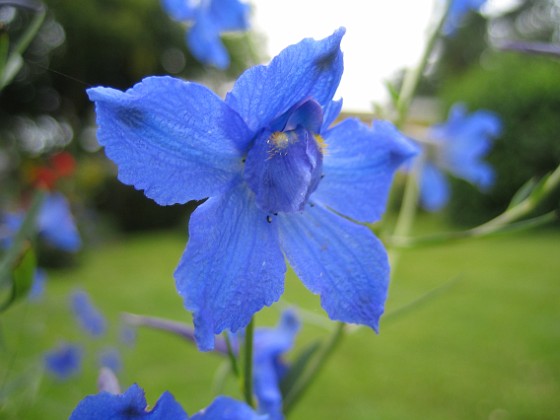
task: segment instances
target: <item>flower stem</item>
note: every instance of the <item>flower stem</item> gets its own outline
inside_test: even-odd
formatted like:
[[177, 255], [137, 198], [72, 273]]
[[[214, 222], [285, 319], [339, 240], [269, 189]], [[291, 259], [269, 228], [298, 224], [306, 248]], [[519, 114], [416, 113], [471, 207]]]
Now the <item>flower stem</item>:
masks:
[[231, 341], [227, 333], [224, 333], [224, 337], [230, 362], [232, 371], [236, 378], [239, 378], [240, 374], [236, 356], [232, 346]]
[[318, 374], [326, 363], [328, 359], [335, 349], [341, 340], [346, 324], [339, 322], [326, 343], [325, 343], [320, 352], [308, 369], [294, 385], [287, 394], [284, 399], [284, 413], [287, 414], [296, 404], [316, 378]]
[[244, 366], [243, 391], [245, 400], [250, 406], [254, 407], [253, 394], [253, 375], [252, 371], [253, 365], [253, 348], [254, 326], [254, 318], [252, 318], [246, 329], [245, 336], [245, 342], [244, 353], [245, 351]]
[[435, 24], [431, 24], [428, 41], [421, 57], [416, 67], [409, 69], [406, 73], [404, 78], [396, 105], [397, 117], [395, 123], [397, 127], [401, 129], [406, 121], [411, 103], [416, 91], [419, 82], [424, 73], [431, 54], [438, 39], [448, 13], [449, 7], [451, 2], [447, 1], [445, 9]]
[[28, 238], [32, 237], [36, 226], [38, 215], [46, 195], [46, 192], [42, 190], [37, 190], [33, 196], [31, 204], [17, 233], [14, 235], [12, 244], [8, 250], [0, 261], [0, 289], [11, 281], [11, 271], [20, 256]]

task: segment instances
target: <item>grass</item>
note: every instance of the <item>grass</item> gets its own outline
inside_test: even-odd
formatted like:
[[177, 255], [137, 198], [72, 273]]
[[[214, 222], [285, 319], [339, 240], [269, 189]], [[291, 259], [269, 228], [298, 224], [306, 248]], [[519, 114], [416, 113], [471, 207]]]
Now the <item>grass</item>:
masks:
[[[348, 335], [314, 385], [292, 413], [290, 419], [479, 419], [558, 419], [560, 415], [560, 231], [542, 230], [402, 252], [393, 283], [380, 336], [363, 327]], [[79, 400], [96, 389], [95, 351], [106, 345], [118, 345], [119, 313], [123, 311], [159, 316], [191, 322], [174, 288], [172, 273], [185, 245], [184, 234], [159, 233], [125, 238], [84, 253], [78, 266], [72, 270], [50, 271], [45, 300], [36, 303], [26, 302], [13, 308], [0, 318], [4, 346], [0, 367], [0, 419], [65, 419]], [[199, 353], [193, 346], [167, 334], [142, 329], [133, 348], [121, 347], [125, 367], [119, 376], [122, 386], [137, 382], [146, 389], [148, 402], [153, 403], [164, 390], [170, 390], [190, 414], [209, 404], [218, 390], [219, 376], [227, 362], [219, 356]], [[266, 309], [257, 316], [257, 326], [274, 324], [282, 306], [288, 302], [305, 308], [305, 324], [296, 346], [301, 348], [315, 339], [325, 337], [329, 324], [313, 322], [324, 317], [318, 298], [308, 293], [291, 272], [287, 279], [283, 302]], [[41, 371], [41, 354], [60, 340], [80, 342], [87, 351], [83, 374], [66, 382], [58, 382]], [[88, 337], [77, 328], [68, 307], [68, 295], [75, 288], [85, 288], [112, 325], [107, 337], [97, 340]], [[399, 309], [431, 290], [446, 284], [445, 290], [409, 310], [398, 313]], [[222, 391], [241, 399], [237, 383], [229, 378]]]

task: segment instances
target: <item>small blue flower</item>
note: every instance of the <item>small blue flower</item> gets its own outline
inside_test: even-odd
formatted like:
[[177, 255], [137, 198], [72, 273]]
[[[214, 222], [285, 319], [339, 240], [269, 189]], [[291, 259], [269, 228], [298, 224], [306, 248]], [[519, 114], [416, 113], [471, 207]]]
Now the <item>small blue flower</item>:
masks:
[[[79, 403], [70, 416], [70, 420], [95, 420], [102, 419], [125, 420], [187, 420], [189, 416], [169, 392], [163, 393], [152, 410], [147, 411], [147, 403], [143, 389], [134, 383], [124, 394], [114, 394], [106, 392], [88, 396]], [[247, 405], [227, 397], [219, 396], [210, 406], [190, 418], [194, 420], [254, 420], [265, 419], [259, 416]]]
[[88, 294], [85, 291], [79, 290], [72, 293], [71, 298], [71, 304], [72, 310], [81, 328], [94, 337], [102, 336], [106, 330], [106, 321], [101, 313], [93, 304]]
[[447, 123], [432, 127], [430, 137], [434, 144], [425, 154], [426, 161], [423, 167], [420, 177], [420, 197], [422, 206], [429, 211], [437, 211], [446, 205], [450, 195], [449, 186], [443, 171], [448, 172], [477, 186], [483, 190], [487, 189], [493, 185], [494, 175], [492, 167], [481, 160], [490, 150], [492, 146], [492, 139], [500, 135], [501, 129], [501, 122], [498, 116], [492, 112], [480, 110], [468, 115], [463, 105], [456, 105], [451, 109]]
[[268, 328], [256, 329], [254, 340], [254, 382], [255, 392], [259, 405], [259, 411], [270, 416], [270, 419], [283, 419], [282, 408], [282, 395], [280, 389], [280, 381], [288, 369], [281, 358], [282, 354], [293, 348], [294, 340], [300, 327], [300, 323], [294, 311], [290, 310], [283, 311], [281, 320], [276, 328]]
[[248, 30], [249, 5], [237, 0], [162, 0], [163, 6], [167, 13], [175, 20], [191, 24], [186, 36], [189, 49], [194, 56], [203, 63], [212, 65], [220, 69], [228, 68], [230, 62], [228, 53], [220, 38], [220, 34], [224, 32]]
[[87, 396], [79, 403], [70, 416], [70, 420], [94, 420], [103, 419], [126, 420], [138, 420], [142, 419], [155, 420], [175, 420], [188, 419], [188, 416], [180, 405], [169, 392], [164, 392], [156, 403], [154, 407], [151, 411], [147, 411], [147, 402], [143, 390], [137, 385], [133, 383], [124, 394], [112, 394], [108, 392], [100, 392], [99, 394]]
[[44, 357], [44, 365], [47, 371], [52, 374], [57, 378], [61, 380], [65, 380], [79, 373], [81, 369], [82, 359], [82, 351], [81, 347], [67, 343], [60, 343], [56, 348], [46, 353]]
[[486, 2], [486, 0], [444, 0], [447, 1], [451, 1], [449, 9], [443, 29], [444, 33], [448, 35], [453, 33], [460, 24], [464, 16], [470, 11], [478, 11]]
[[268, 419], [268, 416], [259, 415], [250, 407], [246, 404], [224, 396], [218, 396], [208, 408], [202, 410], [191, 417], [191, 420], [264, 420]]
[[[79, 250], [81, 246], [81, 239], [70, 210], [70, 205], [64, 196], [59, 193], [50, 193], [45, 199], [39, 212], [37, 219], [37, 233], [46, 243], [61, 250], [68, 252], [75, 252]], [[12, 239], [19, 229], [24, 219], [24, 212], [7, 213], [2, 216], [2, 234], [0, 238], [0, 247], [6, 248], [11, 245]]]
[[98, 355], [98, 366], [108, 368], [113, 372], [117, 372], [121, 371], [122, 367], [122, 361], [120, 353], [117, 348], [111, 347], [107, 347], [102, 349]]
[[256, 66], [242, 74], [224, 100], [201, 85], [167, 77], [149, 77], [126, 92], [102, 87], [88, 89], [88, 95], [96, 104], [99, 140], [108, 156], [118, 165], [120, 181], [133, 185], [162, 206], [208, 198], [191, 216], [189, 228], [190, 240], [175, 273], [176, 285], [187, 309], [193, 312], [197, 344], [201, 350], [213, 349], [215, 335], [227, 329], [234, 332], [247, 325], [254, 313], [280, 299], [286, 269], [284, 255], [309, 290], [321, 296], [321, 303], [331, 319], [367, 325], [377, 330], [387, 294], [389, 267], [385, 249], [368, 227], [349, 221], [374, 222], [383, 214], [394, 172], [401, 163], [416, 153], [416, 149], [389, 123], [377, 122], [370, 128], [356, 119], [348, 119], [330, 128], [340, 111], [341, 103], [332, 100], [344, 70], [340, 42], [344, 32], [343, 28], [322, 41], [307, 39], [282, 51], [268, 66]]
[[39, 235], [48, 243], [62, 250], [69, 252], [75, 252], [79, 250], [81, 246], [81, 239], [70, 210], [69, 204], [65, 197], [59, 193], [52, 193], [47, 196], [39, 214], [37, 222]]
[[42, 298], [44, 294], [47, 277], [45, 270], [40, 268], [36, 268], [34, 276], [33, 283], [28, 295], [28, 298], [33, 301], [36, 301]]

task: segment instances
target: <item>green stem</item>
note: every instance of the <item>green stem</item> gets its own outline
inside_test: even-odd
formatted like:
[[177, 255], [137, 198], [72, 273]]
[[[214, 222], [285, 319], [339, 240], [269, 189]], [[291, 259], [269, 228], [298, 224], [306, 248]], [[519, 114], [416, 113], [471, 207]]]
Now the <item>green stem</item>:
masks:
[[397, 112], [396, 127], [402, 128], [407, 118], [411, 102], [414, 96], [419, 82], [425, 71], [429, 58], [438, 39], [450, 6], [450, 1], [448, 1], [445, 10], [435, 24], [431, 25], [427, 44], [417, 66], [408, 70], [405, 75], [396, 105]]
[[42, 190], [37, 190], [34, 195], [29, 209], [26, 213], [25, 217], [18, 231], [14, 236], [13, 241], [7, 252], [0, 261], [0, 288], [5, 287], [7, 283], [11, 281], [11, 271], [20, 255], [27, 239], [31, 237], [35, 229], [37, 217], [46, 195], [46, 192]]
[[232, 371], [237, 378], [239, 378], [240, 374], [239, 367], [237, 361], [237, 359], [235, 353], [231, 344], [231, 341], [228, 334], [224, 332], [224, 337], [226, 344], [227, 349]]
[[243, 392], [245, 400], [250, 406], [254, 407], [253, 394], [253, 375], [252, 371], [253, 365], [253, 348], [254, 326], [254, 318], [252, 318], [249, 324], [246, 329], [245, 336], [245, 346], [244, 350], [245, 352], [244, 369]]
[[322, 348], [318, 356], [314, 360], [307, 370], [294, 385], [287, 394], [284, 399], [284, 413], [287, 415], [293, 408], [316, 378], [318, 374], [325, 365], [327, 361], [337, 346], [340, 342], [344, 332], [345, 324], [340, 321], [328, 340]]

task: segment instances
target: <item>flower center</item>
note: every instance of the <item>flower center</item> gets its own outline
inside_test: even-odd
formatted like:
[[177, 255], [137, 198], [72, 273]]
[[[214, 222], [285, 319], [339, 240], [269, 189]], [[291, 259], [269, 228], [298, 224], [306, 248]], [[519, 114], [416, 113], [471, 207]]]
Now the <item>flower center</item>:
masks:
[[299, 126], [295, 129], [286, 131], [277, 131], [263, 130], [257, 138], [253, 147], [248, 153], [246, 163], [244, 175], [246, 181], [255, 194], [257, 206], [268, 213], [273, 214], [280, 212], [293, 212], [302, 211], [311, 194], [317, 187], [322, 175], [322, 165], [324, 142], [320, 136], [303, 127]]

